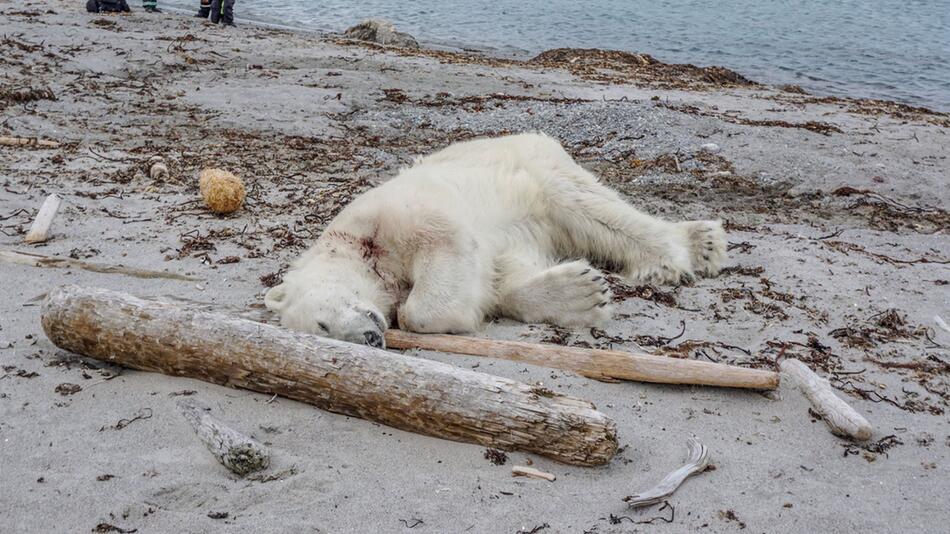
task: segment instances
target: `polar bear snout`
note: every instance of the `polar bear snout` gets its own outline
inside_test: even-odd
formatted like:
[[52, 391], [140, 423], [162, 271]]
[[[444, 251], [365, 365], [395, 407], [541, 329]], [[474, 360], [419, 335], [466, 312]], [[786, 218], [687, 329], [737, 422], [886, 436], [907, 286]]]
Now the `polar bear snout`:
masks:
[[366, 346], [367, 345], [378, 348], [385, 348], [384, 343], [384, 339], [380, 332], [372, 330], [364, 332], [363, 334]]

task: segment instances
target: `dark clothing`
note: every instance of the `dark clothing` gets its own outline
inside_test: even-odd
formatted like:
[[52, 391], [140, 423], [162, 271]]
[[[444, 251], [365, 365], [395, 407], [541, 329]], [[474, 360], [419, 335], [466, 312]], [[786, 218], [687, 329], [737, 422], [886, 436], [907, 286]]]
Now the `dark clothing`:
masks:
[[204, 18], [208, 18], [210, 13], [211, 9], [212, 0], [200, 0], [200, 5], [198, 13], [197, 12], [196, 17]]
[[120, 12], [131, 12], [126, 0], [87, 0], [86, 7], [87, 11], [91, 13]]
[[211, 3], [210, 16], [211, 22], [216, 23], [220, 22], [227, 25], [234, 25], [233, 14], [233, 7], [236, 0], [212, 0]]

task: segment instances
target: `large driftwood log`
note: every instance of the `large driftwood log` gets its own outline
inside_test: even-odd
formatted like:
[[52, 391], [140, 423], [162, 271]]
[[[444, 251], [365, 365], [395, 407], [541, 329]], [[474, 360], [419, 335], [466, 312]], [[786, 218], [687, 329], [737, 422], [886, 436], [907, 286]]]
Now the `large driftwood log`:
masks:
[[180, 401], [178, 405], [182, 414], [191, 424], [199, 438], [218, 461], [229, 470], [242, 477], [248, 474], [265, 469], [270, 465], [270, 454], [260, 442], [217, 421], [202, 409], [190, 403]]
[[596, 379], [617, 379], [670, 384], [686, 384], [761, 389], [774, 389], [778, 387], [778, 374], [770, 371], [750, 369], [714, 363], [665, 357], [642, 353], [560, 346], [556, 345], [494, 340], [461, 336], [432, 334], [418, 334], [397, 330], [389, 330], [385, 333], [386, 347], [398, 349], [418, 348], [446, 352], [482, 356], [524, 362], [536, 365], [572, 371], [584, 376]]
[[780, 362], [781, 371], [792, 380], [810, 401], [816, 413], [820, 415], [833, 434], [863, 441], [870, 439], [872, 432], [871, 426], [867, 420], [833, 392], [829, 383], [824, 379], [815, 374], [807, 365], [796, 359], [787, 358]]
[[41, 321], [47, 335], [57, 346], [83, 355], [132, 368], [200, 379], [214, 383], [279, 395], [312, 404], [329, 411], [359, 417], [417, 433], [493, 447], [534, 452], [569, 464], [600, 465], [608, 462], [617, 450], [616, 423], [586, 401], [511, 380], [431, 361], [309, 335], [243, 319], [168, 303], [142, 300], [129, 295], [106, 290], [66, 286], [52, 291], [44, 304]]

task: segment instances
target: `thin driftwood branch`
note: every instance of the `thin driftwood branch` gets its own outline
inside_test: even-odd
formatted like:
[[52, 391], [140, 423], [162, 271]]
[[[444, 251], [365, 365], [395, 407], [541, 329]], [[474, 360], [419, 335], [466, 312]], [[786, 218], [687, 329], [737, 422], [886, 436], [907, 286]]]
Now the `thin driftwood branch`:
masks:
[[55, 194], [50, 194], [45, 200], [37, 214], [28, 233], [24, 238], [24, 242], [30, 244], [45, 242], [49, 236], [49, 231], [61, 204], [61, 200], [59, 196]]
[[433, 361], [319, 337], [178, 304], [142, 300], [126, 294], [100, 289], [66, 286], [50, 292], [43, 306], [42, 325], [54, 345], [86, 356], [136, 369], [196, 378], [213, 383], [284, 396], [337, 413], [363, 418], [412, 432], [502, 449], [532, 452], [574, 465], [603, 465], [617, 452], [616, 423], [598, 410], [589, 402], [542, 388]]
[[33, 146], [47, 148], [56, 148], [60, 146], [60, 143], [53, 141], [46, 140], [35, 138], [14, 137], [8, 136], [0, 136], [0, 145], [5, 146]]
[[657, 504], [668, 498], [687, 478], [706, 469], [709, 463], [709, 457], [707, 447], [694, 437], [690, 437], [687, 442], [688, 452], [688, 457], [685, 464], [669, 474], [654, 487], [644, 492], [623, 498], [631, 508], [642, 507]]
[[0, 262], [25, 265], [36, 267], [55, 268], [80, 269], [98, 273], [119, 274], [148, 279], [167, 279], [187, 281], [201, 281], [201, 279], [173, 273], [140, 269], [116, 265], [93, 263], [67, 258], [46, 256], [38, 254], [0, 249]]
[[191, 424], [199, 438], [217, 460], [229, 470], [242, 477], [251, 473], [266, 469], [270, 463], [270, 454], [263, 444], [253, 438], [228, 427], [214, 419], [204, 410], [190, 403], [182, 402], [177, 403], [182, 414]]
[[780, 362], [781, 371], [792, 380], [810, 401], [816, 413], [820, 415], [832, 432], [836, 435], [863, 441], [870, 439], [872, 432], [871, 426], [867, 420], [844, 401], [834, 394], [828, 381], [815, 374], [807, 365], [796, 359], [786, 358]]
[[572, 371], [584, 376], [596, 379], [615, 379], [672, 384], [685, 384], [760, 389], [774, 389], [778, 387], [778, 374], [770, 371], [750, 369], [709, 362], [671, 358], [642, 353], [560, 346], [556, 345], [494, 340], [462, 336], [433, 334], [419, 334], [398, 330], [388, 330], [385, 334], [386, 345], [390, 348], [401, 349], [416, 348], [518, 361], [541, 366]]

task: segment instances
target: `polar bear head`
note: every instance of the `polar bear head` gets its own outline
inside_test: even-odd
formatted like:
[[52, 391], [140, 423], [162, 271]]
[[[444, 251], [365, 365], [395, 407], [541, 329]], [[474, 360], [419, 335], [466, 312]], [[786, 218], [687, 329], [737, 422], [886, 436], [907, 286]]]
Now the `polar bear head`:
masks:
[[280, 315], [282, 326], [296, 330], [350, 342], [384, 348], [384, 332], [387, 327], [386, 315], [381, 304], [378, 283], [368, 276], [363, 276], [359, 269], [340, 261], [322, 261], [316, 258], [287, 273], [283, 283], [272, 288], [266, 293], [264, 300], [267, 307]]

